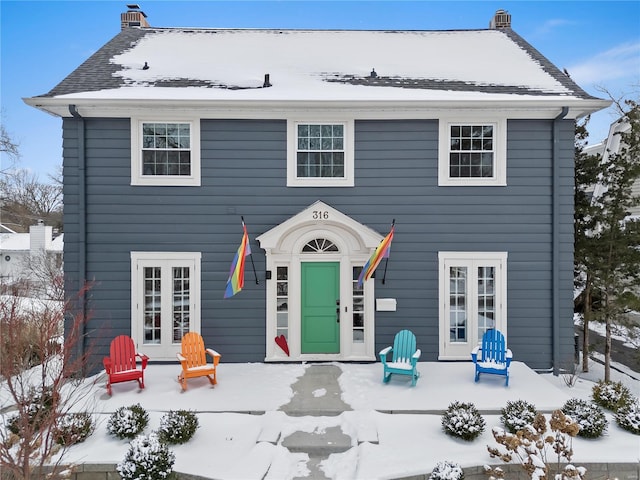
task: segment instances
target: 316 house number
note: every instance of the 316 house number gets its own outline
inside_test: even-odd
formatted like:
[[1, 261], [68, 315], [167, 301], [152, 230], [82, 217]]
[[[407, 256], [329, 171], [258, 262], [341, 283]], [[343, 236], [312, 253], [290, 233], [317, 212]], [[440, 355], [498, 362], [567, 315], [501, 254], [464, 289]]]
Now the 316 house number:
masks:
[[312, 211], [312, 218], [315, 220], [325, 220], [329, 219], [329, 212], [327, 211], [316, 210]]

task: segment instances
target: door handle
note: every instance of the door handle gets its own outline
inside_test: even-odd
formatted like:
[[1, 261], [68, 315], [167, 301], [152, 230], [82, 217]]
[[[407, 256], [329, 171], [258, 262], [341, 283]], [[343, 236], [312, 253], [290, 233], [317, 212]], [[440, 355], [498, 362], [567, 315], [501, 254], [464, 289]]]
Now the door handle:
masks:
[[336, 321], [338, 323], [340, 323], [340, 309], [338, 306], [336, 309], [336, 316], [337, 314]]

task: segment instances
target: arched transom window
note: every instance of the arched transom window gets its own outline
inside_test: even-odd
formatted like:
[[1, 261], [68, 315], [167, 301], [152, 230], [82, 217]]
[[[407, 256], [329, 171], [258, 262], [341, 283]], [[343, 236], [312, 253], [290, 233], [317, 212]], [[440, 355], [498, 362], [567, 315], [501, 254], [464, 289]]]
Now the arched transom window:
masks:
[[339, 251], [338, 247], [331, 241], [323, 238], [318, 238], [308, 242], [302, 249], [302, 253], [314, 253], [335, 252]]

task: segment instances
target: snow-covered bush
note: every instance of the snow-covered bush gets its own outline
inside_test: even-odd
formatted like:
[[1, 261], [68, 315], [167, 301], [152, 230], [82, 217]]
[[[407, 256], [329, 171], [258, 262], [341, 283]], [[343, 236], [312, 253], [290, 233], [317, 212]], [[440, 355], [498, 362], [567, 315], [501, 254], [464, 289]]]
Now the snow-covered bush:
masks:
[[615, 415], [616, 422], [620, 427], [637, 435], [640, 435], [640, 399], [634, 397], [629, 403], [619, 408]]
[[464, 439], [470, 441], [476, 438], [484, 431], [485, 425], [484, 420], [473, 403], [456, 402], [450, 404], [448, 408], [445, 412], [442, 418], [442, 426], [446, 434]]
[[192, 438], [199, 426], [198, 418], [194, 412], [183, 410], [170, 411], [161, 418], [160, 426], [158, 432], [159, 439], [163, 442], [170, 444], [181, 444], [186, 442]]
[[602, 380], [592, 387], [592, 398], [596, 404], [602, 407], [615, 412], [621, 407], [631, 402], [633, 399], [631, 392], [622, 382], [606, 382]]
[[60, 418], [54, 430], [54, 435], [56, 444], [68, 446], [83, 442], [93, 433], [95, 426], [92, 416], [86, 412], [68, 414]]
[[566, 402], [562, 408], [563, 412], [579, 425], [580, 429], [577, 435], [586, 438], [596, 438], [601, 436], [607, 428], [608, 424], [606, 417], [603, 411], [598, 405], [582, 399], [572, 398]]
[[173, 477], [173, 466], [175, 462], [175, 455], [168, 448], [168, 446], [160, 441], [157, 434], [153, 432], [148, 435], [141, 435], [133, 439], [123, 461], [117, 465], [117, 470], [123, 480], [155, 480], [168, 479]]
[[508, 401], [505, 407], [501, 411], [501, 422], [510, 433], [514, 433], [522, 429], [527, 425], [532, 423], [538, 413], [534, 405], [524, 400], [518, 400], [516, 401]]
[[144, 430], [148, 423], [149, 419], [148, 414], [140, 404], [136, 404], [128, 407], [119, 407], [110, 417], [107, 426], [107, 431], [112, 434], [121, 439], [128, 438], [133, 438]]
[[18, 409], [24, 414], [22, 415], [18, 414], [10, 417], [7, 423], [7, 428], [15, 435], [22, 436], [25, 430], [33, 431], [37, 431], [44, 425], [50, 425], [54, 419], [56, 411], [54, 411], [57, 398], [52, 389], [48, 387], [41, 389], [30, 387], [28, 391], [29, 393], [24, 396], [23, 408]]
[[460, 465], [456, 463], [448, 461], [441, 461], [436, 464], [431, 473], [429, 480], [464, 480], [464, 473]]

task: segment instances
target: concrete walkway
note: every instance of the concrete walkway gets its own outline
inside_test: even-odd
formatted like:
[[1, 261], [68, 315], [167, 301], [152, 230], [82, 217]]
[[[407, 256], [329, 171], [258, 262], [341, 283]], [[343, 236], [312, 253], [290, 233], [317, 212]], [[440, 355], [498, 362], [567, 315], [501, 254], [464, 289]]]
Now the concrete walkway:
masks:
[[[292, 387], [294, 393], [290, 402], [279, 409], [290, 416], [337, 416], [352, 409], [342, 400], [338, 378], [343, 373], [339, 367], [329, 364], [310, 365], [304, 373]], [[297, 477], [301, 480], [306, 479], [314, 480], [327, 478], [319, 467], [320, 462], [333, 453], [340, 453], [349, 450], [352, 444], [351, 437], [343, 433], [339, 426], [327, 428], [322, 432], [296, 432], [282, 440], [282, 445], [290, 451], [307, 453], [310, 457], [307, 466], [311, 472], [310, 476]]]

